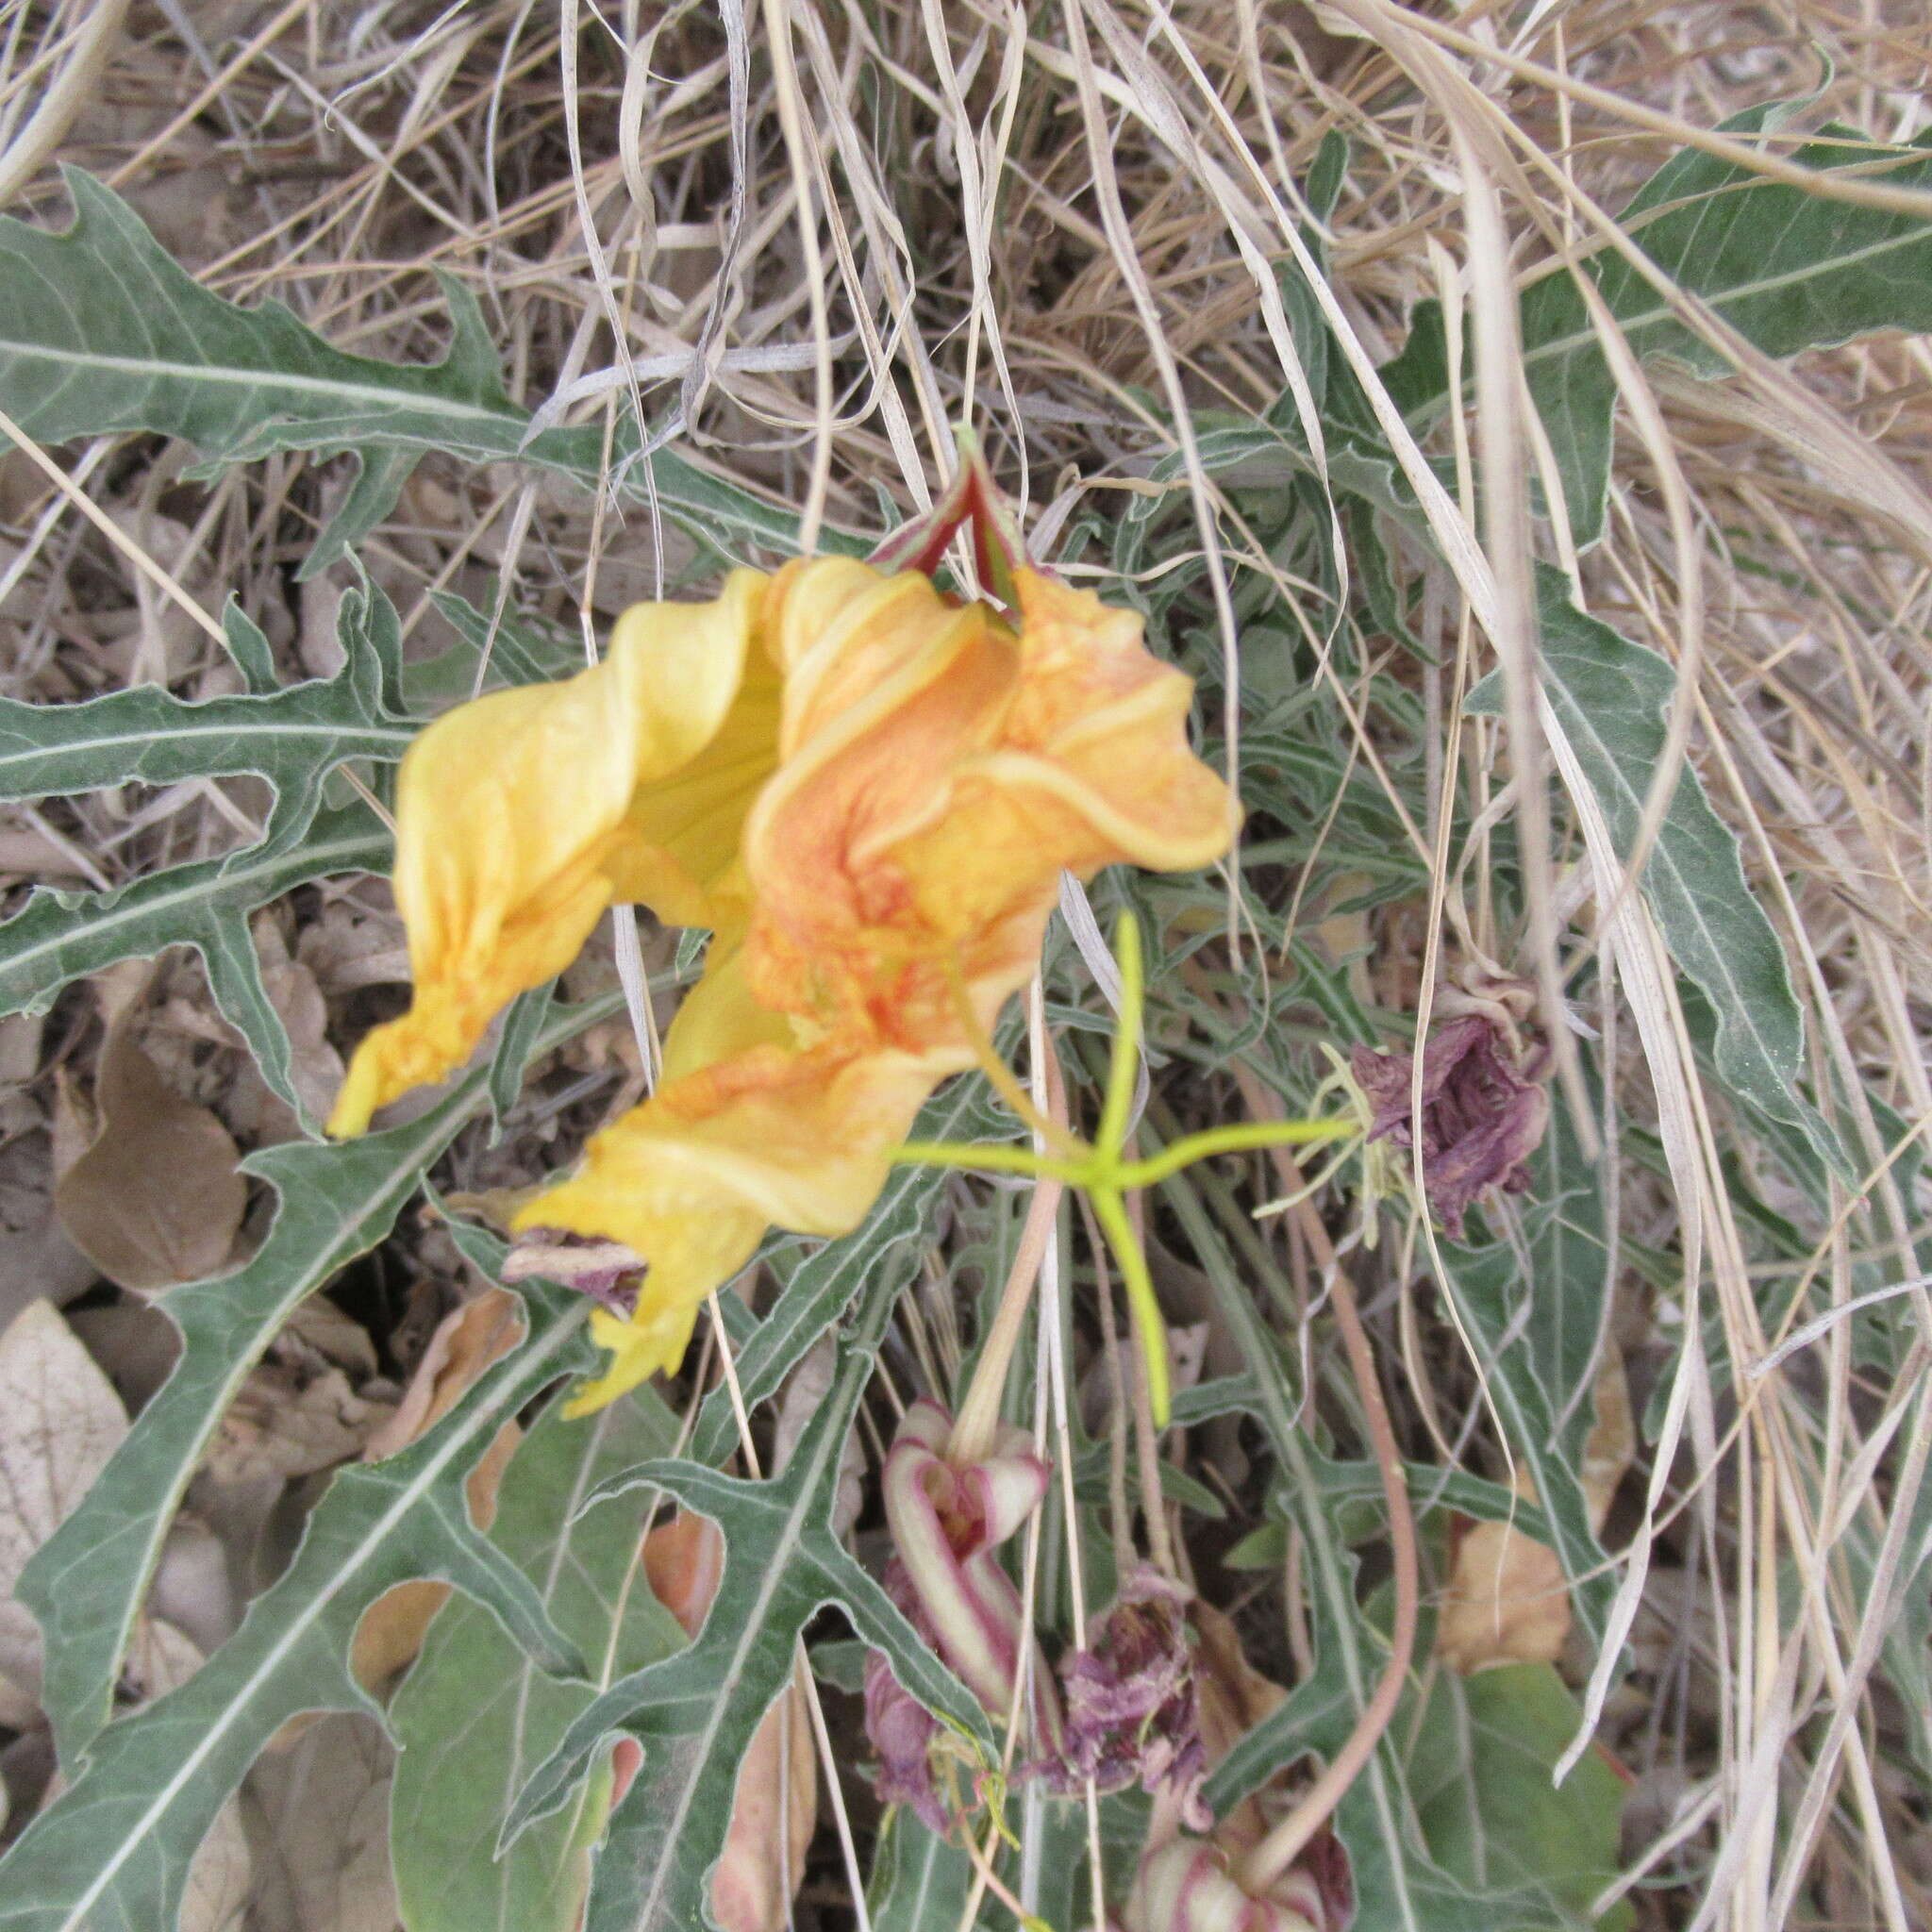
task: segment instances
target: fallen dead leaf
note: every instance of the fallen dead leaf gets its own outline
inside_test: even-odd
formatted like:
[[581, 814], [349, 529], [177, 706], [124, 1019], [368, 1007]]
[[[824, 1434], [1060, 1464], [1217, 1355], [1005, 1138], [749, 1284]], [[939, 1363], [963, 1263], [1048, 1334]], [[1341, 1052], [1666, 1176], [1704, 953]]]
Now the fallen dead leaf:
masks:
[[0, 1336], [0, 1670], [22, 1693], [39, 1692], [42, 1641], [36, 1622], [12, 1595], [21, 1569], [86, 1492], [127, 1432], [127, 1417], [109, 1382], [55, 1308], [38, 1300], [23, 1310]]
[[246, 1819], [250, 1824], [258, 1879], [251, 1914], [252, 1932], [393, 1932], [399, 1915], [389, 1854], [390, 1789], [395, 1754], [379, 1724], [364, 1713], [337, 1713], [317, 1721], [288, 1751], [264, 1756], [248, 1776]]
[[[363, 1459], [374, 1461], [403, 1449], [435, 1424], [491, 1364], [508, 1353], [522, 1336], [521, 1305], [514, 1294], [492, 1288], [447, 1317], [438, 1329], [396, 1410], [367, 1439]], [[448, 1597], [447, 1584], [419, 1578], [395, 1587], [373, 1604], [358, 1624], [350, 1659], [358, 1681], [373, 1692], [415, 1657], [429, 1623]], [[494, 1519], [498, 1486], [522, 1433], [514, 1422], [506, 1424], [467, 1479], [466, 1491], [473, 1521], [486, 1530]]]
[[271, 1476], [292, 1478], [325, 1470], [358, 1454], [378, 1422], [391, 1413], [389, 1407], [357, 1397], [341, 1369], [272, 1356], [253, 1369], [221, 1422], [205, 1467], [221, 1483], [242, 1483]]
[[147, 1291], [213, 1274], [227, 1261], [247, 1206], [247, 1187], [234, 1141], [211, 1110], [183, 1098], [168, 1085], [128, 1032], [129, 1008], [125, 1008], [109, 1024], [98, 1058], [93, 1103], [95, 1138], [62, 1172], [58, 1151], [55, 1209], [71, 1240], [111, 1280], [129, 1291]]
[[[291, 1047], [290, 1075], [303, 1110], [312, 1124], [325, 1119], [343, 1074], [343, 1060], [326, 1037], [327, 1009], [314, 971], [291, 955], [279, 922], [266, 911], [253, 922], [251, 928], [266, 994], [281, 1021]], [[304, 1131], [300, 1118], [280, 1094], [271, 1090], [244, 1048], [241, 1053], [237, 1075], [223, 1102], [224, 1116], [247, 1143], [256, 1146], [274, 1145], [298, 1137]]]
[[[68, 1317], [70, 1326], [108, 1375], [130, 1414], [137, 1414], [171, 1374], [180, 1353], [180, 1330], [154, 1302], [124, 1293], [107, 1305], [75, 1308]], [[90, 1262], [90, 1280], [96, 1279]]]
[[366, 1330], [320, 1295], [300, 1305], [246, 1380], [222, 1421], [205, 1466], [218, 1483], [236, 1485], [274, 1477], [288, 1479], [318, 1473], [359, 1454], [375, 1429], [393, 1414], [393, 1403], [365, 1396], [355, 1385], [372, 1383], [377, 1367], [374, 1345]]
[[[1564, 1648], [1573, 1623], [1568, 1586], [1559, 1559], [1549, 1548], [1506, 1523], [1477, 1523], [1460, 1538], [1438, 1618], [1436, 1654], [1461, 1674], [1512, 1662], [1555, 1662]], [[1593, 1530], [1600, 1529], [1615, 1491], [1634, 1455], [1634, 1433], [1627, 1385], [1621, 1356], [1607, 1351], [1593, 1391], [1595, 1420], [1585, 1441], [1581, 1477]], [[1519, 1466], [1514, 1484], [1517, 1493], [1532, 1503], [1537, 1491], [1526, 1473]]]

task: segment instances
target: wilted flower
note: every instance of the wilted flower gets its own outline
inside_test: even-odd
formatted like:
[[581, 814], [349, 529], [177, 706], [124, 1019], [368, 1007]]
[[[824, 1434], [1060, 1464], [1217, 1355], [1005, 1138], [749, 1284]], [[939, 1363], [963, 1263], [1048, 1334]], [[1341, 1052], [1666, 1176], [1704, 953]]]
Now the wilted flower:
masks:
[[[933, 1749], [943, 1740], [943, 1728], [921, 1702], [903, 1689], [883, 1651], [867, 1651], [863, 1677], [865, 1732], [880, 1762], [874, 1788], [881, 1804], [908, 1804], [929, 1828], [941, 1835], [948, 1829], [949, 1816], [934, 1774]], [[906, 1583], [903, 1565], [890, 1564], [885, 1583], [889, 1593], [927, 1643], [937, 1648], [934, 1630]]]
[[[580, 1172], [526, 1204], [514, 1225], [620, 1243], [649, 1268], [628, 1313], [596, 1307], [591, 1331], [616, 1358], [576, 1405], [594, 1407], [681, 1358], [699, 1304], [751, 1257], [768, 1224], [816, 1236], [849, 1231], [871, 1206], [919, 1107], [940, 1080], [969, 1066], [1005, 1001], [1032, 973], [1062, 867], [1085, 877], [1117, 860], [1170, 871], [1204, 865], [1224, 851], [1235, 814], [1226, 790], [1187, 748], [1191, 680], [1146, 654], [1138, 618], [1023, 566], [1004, 572], [1010, 609], [949, 598], [924, 574], [828, 558], [733, 573], [711, 603], [641, 605], [621, 618], [604, 660], [565, 682], [495, 692], [451, 711], [425, 730], [401, 766], [395, 885], [416, 978], [411, 1010], [369, 1036], [357, 1053], [329, 1126], [356, 1134], [381, 1105], [462, 1063], [504, 1003], [566, 967], [612, 901], [640, 901], [667, 922], [714, 928], [706, 972], [669, 1028], [659, 1091], [591, 1140]], [[929, 558], [934, 532], [892, 554]]]
[[[1443, 1010], [1453, 1015], [1434, 1031], [1423, 1052], [1421, 1181], [1430, 1208], [1451, 1239], [1461, 1240], [1464, 1210], [1490, 1187], [1519, 1192], [1528, 1187], [1527, 1158], [1541, 1140], [1548, 1119], [1548, 1097], [1541, 1082], [1550, 1059], [1545, 1047], [1526, 1044], [1516, 1022], [1525, 1003], [1519, 982], [1501, 982], [1479, 996], [1444, 992]], [[1413, 1054], [1378, 1054], [1357, 1045], [1352, 1052], [1352, 1073], [1374, 1109], [1370, 1138], [1385, 1136], [1402, 1146], [1412, 1145]]]
[[[994, 1553], [1029, 1517], [1044, 1494], [1050, 1472], [1024, 1430], [1002, 1428], [985, 1457], [958, 1466], [944, 1457], [953, 1420], [938, 1404], [921, 1399], [908, 1409], [885, 1463], [882, 1489], [894, 1556], [886, 1572], [885, 1587], [914, 1626], [991, 1715], [1003, 1719], [1012, 1707], [1022, 1658], [1028, 1659], [1035, 1739], [1057, 1753], [1060, 1739], [1060, 1715], [1050, 1678], [1024, 1621], [1019, 1592]], [[866, 1729], [882, 1761], [881, 1798], [910, 1803], [927, 1822], [941, 1829], [946, 1819], [931, 1776], [928, 1747], [942, 1741], [937, 1723], [899, 1687], [882, 1653], [867, 1658]]]
[[1353, 1886], [1345, 1852], [1330, 1833], [1320, 1833], [1291, 1871], [1270, 1883], [1250, 1890], [1225, 1851], [1214, 1841], [1185, 1836], [1169, 1840], [1144, 1857], [1124, 1915], [1124, 1932], [1345, 1932], [1353, 1918]]
[[1144, 1564], [1124, 1575], [1115, 1604], [1091, 1621], [1087, 1646], [1061, 1659], [1059, 1674], [1066, 1713], [1063, 1753], [1053, 1781], [1073, 1790], [1090, 1778], [1103, 1794], [1137, 1785], [1152, 1794], [1165, 1787], [1178, 1801], [1180, 1818], [1198, 1830], [1212, 1823], [1198, 1795], [1205, 1768], [1193, 1657], [1186, 1613], [1191, 1593], [1171, 1579]]

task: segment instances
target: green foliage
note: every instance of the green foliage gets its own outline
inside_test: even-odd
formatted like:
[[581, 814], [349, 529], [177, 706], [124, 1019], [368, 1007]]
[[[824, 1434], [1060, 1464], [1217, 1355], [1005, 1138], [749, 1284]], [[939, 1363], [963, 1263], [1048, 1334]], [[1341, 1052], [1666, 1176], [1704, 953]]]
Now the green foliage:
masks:
[[[305, 565], [311, 574], [341, 556], [388, 514], [417, 458], [433, 451], [475, 462], [519, 459], [595, 486], [604, 451], [599, 428], [532, 430], [530, 414], [507, 397], [483, 316], [462, 283], [438, 276], [452, 317], [447, 356], [437, 365], [392, 364], [336, 351], [278, 302], [245, 309], [205, 290], [175, 263], [125, 203], [79, 168], [62, 171], [76, 210], [74, 226], [59, 236], [0, 217], [0, 408], [44, 442], [139, 428], [194, 443], [211, 468], [287, 450], [358, 453], [359, 479]], [[708, 547], [731, 554], [796, 547], [796, 520], [660, 449], [647, 459], [650, 483], [661, 510]], [[627, 464], [635, 429], [619, 438], [615, 460], [641, 490], [644, 465]]]
[[646, 1761], [617, 1809], [595, 1869], [585, 1932], [666, 1931], [701, 1924], [712, 1868], [723, 1851], [739, 1765], [764, 1713], [793, 1675], [806, 1624], [827, 1604], [840, 1604], [864, 1641], [888, 1652], [899, 1679], [995, 1762], [998, 1753], [984, 1712], [924, 1643], [879, 1586], [842, 1547], [831, 1528], [839, 1463], [896, 1294], [874, 1282], [843, 1347], [832, 1388], [782, 1474], [760, 1483], [733, 1478], [689, 1460], [652, 1461], [608, 1480], [591, 1492], [585, 1509], [639, 1488], [655, 1488], [720, 1525], [726, 1545], [724, 1574], [707, 1622], [689, 1649], [618, 1679], [578, 1716], [525, 1788], [506, 1826], [511, 1837], [564, 1801], [605, 1741], [621, 1729], [644, 1741]]
[[[556, 1630], [528, 1577], [470, 1523], [463, 1480], [502, 1425], [557, 1378], [590, 1366], [581, 1299], [545, 1291], [528, 1298], [528, 1335], [520, 1350], [482, 1376], [438, 1425], [398, 1456], [341, 1471], [308, 1522], [299, 1552], [280, 1578], [251, 1606], [241, 1628], [186, 1685], [98, 1732], [72, 1783], [8, 1853], [0, 1924], [13, 1932], [128, 1932], [173, 1924], [181, 1903], [190, 1856], [260, 1751], [289, 1719], [308, 1710], [380, 1709], [350, 1674], [348, 1649], [360, 1616], [391, 1587], [416, 1577], [444, 1578], [491, 1609], [515, 1642], [552, 1674], [581, 1675], [584, 1660]], [[145, 1515], [122, 1505], [125, 1534], [101, 1550], [110, 1564], [125, 1548], [128, 1568], [139, 1562]], [[75, 1585], [72, 1562], [42, 1569], [63, 1607]], [[90, 1501], [133, 1486], [133, 1471], [98, 1484]], [[51, 1648], [64, 1641], [58, 1620], [49, 1624]], [[36, 1606], [48, 1624], [47, 1599]]]
[[589, 1885], [591, 1852], [608, 1798], [608, 1770], [579, 1788], [575, 1805], [530, 1827], [499, 1860], [494, 1854], [504, 1811], [524, 1780], [602, 1685], [683, 1646], [683, 1631], [649, 1592], [638, 1567], [638, 1511], [619, 1500], [580, 1510], [584, 1494], [624, 1465], [671, 1447], [676, 1424], [658, 1399], [649, 1396], [570, 1422], [554, 1404], [525, 1437], [503, 1479], [491, 1540], [528, 1579], [557, 1629], [587, 1661], [589, 1683], [563, 1682], [542, 1674], [491, 1611], [469, 1600], [453, 1601], [437, 1618], [388, 1718], [401, 1752], [393, 1784], [391, 1839], [399, 1902], [408, 1932], [470, 1932], [480, 1924], [514, 1926], [521, 1932], [574, 1932]]
[[1619, 1830], [1625, 1787], [1599, 1752], [1589, 1752], [1559, 1788], [1551, 1774], [1581, 1721], [1576, 1701], [1550, 1664], [1518, 1663], [1483, 1670], [1464, 1679], [1438, 1665], [1414, 1729], [1408, 1781], [1421, 1829], [1437, 1862], [1463, 1883], [1504, 1902], [1491, 1924], [1498, 1929], [1549, 1925], [1626, 1932], [1636, 1922], [1627, 1902], [1594, 1919], [1588, 1908], [1621, 1870]]
[[[1676, 966], [1703, 991], [1716, 1019], [1716, 1069], [1733, 1091], [1773, 1118], [1802, 1127], [1821, 1156], [1849, 1173], [1832, 1133], [1799, 1090], [1804, 1026], [1783, 952], [1769, 920], [1744, 878], [1737, 840], [1713, 810], [1695, 770], [1686, 764], [1642, 873], [1641, 887]], [[1574, 609], [1560, 574], [1545, 568], [1539, 575], [1544, 689], [1622, 858], [1634, 853], [1648, 789], [1664, 749], [1664, 715], [1676, 681], [1666, 660]], [[1493, 674], [1469, 694], [1468, 709], [1492, 715], [1500, 710], [1500, 674]]]
[[868, 1906], [874, 1932], [958, 1932], [974, 1885], [974, 1871], [968, 1851], [937, 1836], [908, 1811], [895, 1810], [881, 1835], [874, 1858]]
[[152, 958], [172, 944], [189, 944], [201, 955], [215, 1001], [246, 1040], [267, 1084], [300, 1113], [286, 1031], [266, 990], [248, 924], [251, 913], [300, 886], [334, 874], [379, 871], [389, 860], [392, 841], [373, 813], [360, 805], [317, 814], [300, 841], [279, 853], [258, 846], [240, 856], [189, 862], [151, 873], [108, 892], [83, 893], [44, 887], [36, 889], [21, 911], [0, 927], [0, 1013], [41, 1012], [65, 986], [126, 959]]
[[[1619, 223], [1654, 269], [1649, 273], [1607, 244], [1587, 258], [1583, 269], [1640, 359], [1669, 357], [1705, 378], [1729, 374], [1735, 359], [1682, 321], [1667, 291], [1679, 291], [1754, 348], [1774, 358], [1844, 342], [1879, 329], [1922, 330], [1932, 325], [1932, 228], [1912, 214], [1836, 201], [1696, 151], [1685, 151], [1659, 168], [1623, 209]], [[1609, 476], [1616, 386], [1585, 302], [1570, 274], [1558, 268], [1537, 280], [1523, 297], [1520, 327], [1530, 389], [1557, 456], [1573, 532], [1579, 545], [1593, 542], [1601, 532]], [[1932, 136], [1896, 147], [1831, 126], [1819, 139], [1782, 152], [1792, 163], [1823, 174], [1851, 169], [1906, 190], [1932, 185]], [[1449, 390], [1441, 310], [1432, 299], [1418, 306], [1404, 352], [1380, 373], [1411, 420], [1442, 407]], [[1724, 125], [1735, 137], [1757, 134], [1775, 124], [1778, 109], [1760, 107]]]
[[[175, 1507], [223, 1414], [252, 1366], [300, 1303], [387, 1235], [430, 1164], [482, 1106], [487, 1075], [477, 1071], [459, 1080], [443, 1101], [413, 1123], [343, 1144], [291, 1143], [250, 1156], [245, 1169], [275, 1187], [281, 1206], [267, 1239], [246, 1265], [232, 1274], [171, 1291], [159, 1304], [182, 1335], [180, 1357], [167, 1381], [142, 1412], [100, 1480], [29, 1563], [18, 1589], [48, 1638], [43, 1701], [65, 1761], [90, 1747], [106, 1724], [125, 1643]], [[595, 1006], [558, 1015], [537, 1047], [552, 1045], [619, 1005], [609, 996]]]

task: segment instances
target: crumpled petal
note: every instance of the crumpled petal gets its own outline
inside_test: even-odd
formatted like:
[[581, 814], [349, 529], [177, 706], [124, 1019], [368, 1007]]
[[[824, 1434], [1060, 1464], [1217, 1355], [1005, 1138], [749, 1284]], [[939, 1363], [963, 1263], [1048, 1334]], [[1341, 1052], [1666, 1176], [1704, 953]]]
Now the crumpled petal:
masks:
[[[1484, 1012], [1468, 1012], [1448, 1020], [1434, 1031], [1423, 1050], [1420, 1087], [1424, 1141], [1418, 1165], [1427, 1203], [1450, 1238], [1460, 1241], [1465, 1210], [1491, 1187], [1520, 1193], [1529, 1186], [1527, 1161], [1542, 1139], [1548, 1118], [1548, 1098], [1541, 1083], [1550, 1060], [1542, 1047], [1523, 1051], [1515, 1041], [1516, 1028]], [[1415, 1078], [1414, 1055], [1376, 1053], [1358, 1045], [1351, 1051], [1352, 1071], [1374, 1110], [1369, 1138], [1386, 1137], [1405, 1147], [1412, 1141], [1411, 1085]]]
[[[339, 1136], [362, 1132], [374, 1111], [412, 1087], [442, 1078], [473, 1052], [493, 1016], [515, 994], [543, 983], [570, 963], [614, 896], [637, 897], [674, 917], [699, 917], [719, 860], [733, 861], [744, 808], [776, 753], [769, 738], [760, 765], [753, 756], [757, 731], [775, 723], [775, 682], [770, 667], [746, 677], [765, 576], [739, 570], [710, 604], [641, 606], [621, 619], [605, 659], [565, 682], [499, 691], [453, 709], [429, 726], [404, 758], [399, 779], [394, 891], [408, 938], [415, 996], [407, 1015], [376, 1029], [359, 1045], [328, 1127]], [[680, 780], [646, 810], [638, 809], [641, 788]]]
[[1191, 1592], [1144, 1563], [1122, 1574], [1115, 1603], [1091, 1620], [1085, 1647], [1063, 1656], [1058, 1667], [1065, 1708], [1065, 1746], [1060, 1762], [1044, 1767], [1054, 1789], [1075, 1792], [1090, 1779], [1103, 1794], [1139, 1786], [1152, 1794], [1166, 1789], [1185, 1824], [1205, 1831], [1214, 1821], [1198, 1795], [1206, 1772], [1192, 1651], [1186, 1613]]

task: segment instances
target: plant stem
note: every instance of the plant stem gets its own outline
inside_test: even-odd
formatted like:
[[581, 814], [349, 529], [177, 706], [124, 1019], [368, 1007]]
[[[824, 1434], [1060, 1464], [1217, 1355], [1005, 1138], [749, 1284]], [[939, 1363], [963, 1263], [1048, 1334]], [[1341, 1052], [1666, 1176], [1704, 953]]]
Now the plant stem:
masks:
[[[1393, 1569], [1394, 1608], [1389, 1664], [1348, 1740], [1291, 1811], [1241, 1861], [1237, 1879], [1250, 1893], [1260, 1893], [1286, 1873], [1324, 1824], [1369, 1758], [1394, 1714], [1407, 1674], [1416, 1636], [1419, 1590], [1418, 1550], [1404, 1466], [1350, 1277], [1341, 1266], [1324, 1223], [1310, 1202], [1299, 1200], [1293, 1209], [1299, 1228], [1330, 1282], [1331, 1298], [1382, 1481], [1389, 1511]], [[1232, 1071], [1251, 1113], [1265, 1120], [1276, 1105], [1249, 1070], [1238, 1066]], [[1278, 1143], [1273, 1153], [1278, 1175], [1291, 1194], [1299, 1191], [1303, 1178], [1291, 1154]]]
[[[1024, 1330], [1025, 1317], [1053, 1231], [1064, 1188], [1062, 1179], [1035, 1168], [1035, 1186], [1012, 1264], [970, 1384], [958, 1409], [945, 1457], [957, 1468], [983, 1460], [993, 1445], [1008, 1370]], [[1057, 1058], [1049, 1049], [1044, 1059], [1048, 1124], [1063, 1131], [1066, 1119], [1065, 1091]]]

